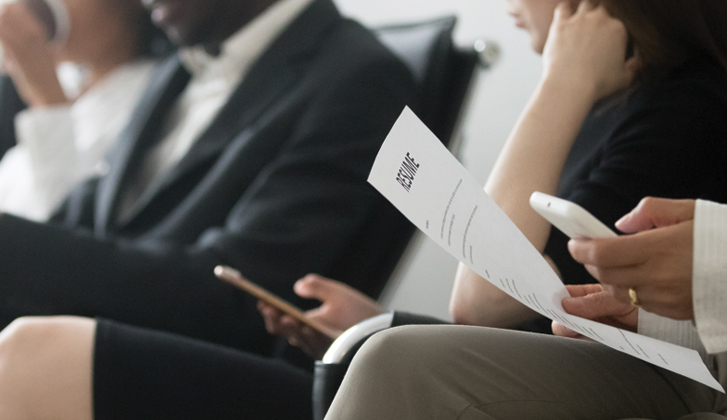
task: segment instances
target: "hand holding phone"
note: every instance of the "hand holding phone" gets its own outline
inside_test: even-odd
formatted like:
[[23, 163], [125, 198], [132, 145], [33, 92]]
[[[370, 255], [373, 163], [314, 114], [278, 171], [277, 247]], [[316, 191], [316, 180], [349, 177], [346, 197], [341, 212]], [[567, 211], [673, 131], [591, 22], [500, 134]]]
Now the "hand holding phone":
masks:
[[531, 207], [553, 225], [569, 237], [574, 239], [579, 238], [606, 238], [619, 236], [594, 216], [577, 204], [552, 196], [538, 192], [534, 192], [531, 196], [530, 201]]
[[338, 338], [338, 334], [329, 328], [313, 319], [309, 318], [305, 313], [293, 305], [268, 291], [244, 278], [239, 271], [227, 266], [217, 266], [214, 271], [215, 275], [219, 278], [232, 284], [267, 304], [275, 308], [317, 331], [322, 334], [332, 339]]

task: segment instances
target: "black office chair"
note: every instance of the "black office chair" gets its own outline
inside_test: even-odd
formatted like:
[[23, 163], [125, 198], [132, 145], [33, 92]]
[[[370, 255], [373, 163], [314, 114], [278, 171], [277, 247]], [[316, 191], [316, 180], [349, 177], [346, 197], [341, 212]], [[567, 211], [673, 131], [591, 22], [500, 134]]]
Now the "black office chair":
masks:
[[456, 23], [456, 17], [450, 16], [428, 21], [379, 27], [374, 30], [380, 41], [399, 57], [410, 69], [418, 86], [417, 102], [420, 106], [414, 110], [417, 115], [443, 143], [452, 149], [452, 140], [457, 137], [463, 109], [467, 107], [479, 70], [491, 67], [499, 58], [499, 49], [495, 43], [478, 40], [473, 46], [465, 48], [456, 46], [453, 42], [452, 36]]
[[11, 79], [6, 76], [0, 76], [0, 158], [4, 157], [5, 152], [16, 144], [14, 119], [19, 112], [26, 108], [25, 103], [21, 100]]
[[[416, 97], [412, 108], [422, 121], [453, 151], [459, 143], [459, 125], [462, 113], [469, 98], [479, 69], [488, 68], [497, 54], [490, 54], [497, 49], [490, 44], [490, 48], [458, 48], [453, 44], [452, 33], [456, 23], [456, 17], [446, 17], [424, 22], [385, 26], [373, 30], [379, 39], [409, 67], [417, 85]], [[363, 229], [366, 233], [360, 241], [354, 241], [354, 248], [346, 252], [347, 257], [341, 262], [340, 266], [333, 269], [331, 274], [335, 279], [337, 272], [350, 273], [352, 268], [369, 279], [389, 279], [416, 230], [390, 203], [383, 203], [374, 213]], [[362, 257], [370, 254], [372, 248], [388, 258], [377, 258], [384, 263], [373, 266]], [[380, 284], [373, 290], [365, 291], [375, 296], [381, 292], [386, 284]], [[381, 244], [380, 237], [396, 238]], [[485, 60], [481, 50], [487, 50], [489, 59]], [[357, 252], [358, 248], [369, 252]], [[477, 45], [486, 45], [480, 41]]]
[[[492, 42], [477, 41], [471, 48], [461, 48], [453, 44], [452, 35], [456, 22], [456, 17], [445, 17], [429, 21], [400, 25], [385, 26], [374, 30], [382, 43], [392, 50], [410, 69], [418, 85], [418, 106], [413, 110], [419, 117], [440, 139], [452, 151], [459, 146], [459, 128], [480, 71], [491, 67], [499, 57], [499, 48]], [[313, 396], [314, 420], [323, 419], [338, 389], [353, 356], [367, 338], [380, 330], [400, 325], [417, 324], [435, 324], [444, 322], [433, 318], [405, 313], [395, 312], [367, 320], [350, 329], [335, 341], [322, 360], [316, 363]], [[391, 274], [409, 243], [414, 231], [412, 224], [407, 224], [406, 229], [402, 229], [398, 242], [386, 246], [395, 250], [390, 264], [379, 268]]]

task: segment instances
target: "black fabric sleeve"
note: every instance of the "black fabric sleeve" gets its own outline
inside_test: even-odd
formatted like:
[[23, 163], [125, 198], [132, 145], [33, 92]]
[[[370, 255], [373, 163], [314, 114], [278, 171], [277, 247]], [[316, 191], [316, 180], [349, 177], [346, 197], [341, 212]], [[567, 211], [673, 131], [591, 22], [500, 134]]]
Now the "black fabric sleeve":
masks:
[[[673, 81], [631, 98], [638, 103], [615, 128], [603, 147], [589, 176], [564, 193], [562, 197], [583, 206], [612, 229], [617, 220], [635, 207], [642, 198], [649, 196], [671, 198], [704, 198], [723, 201], [727, 198], [727, 176], [724, 168], [727, 161], [727, 126], [725, 119], [727, 104], [724, 80], [705, 77]], [[595, 281], [582, 266], [573, 260], [567, 250], [567, 237], [553, 227], [545, 252], [556, 262], [567, 284], [595, 283]]]

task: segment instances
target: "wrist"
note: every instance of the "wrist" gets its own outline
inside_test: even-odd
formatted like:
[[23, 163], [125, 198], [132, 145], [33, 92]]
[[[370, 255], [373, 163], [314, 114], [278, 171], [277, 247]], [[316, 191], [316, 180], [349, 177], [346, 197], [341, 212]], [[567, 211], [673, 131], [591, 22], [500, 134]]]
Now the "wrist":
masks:
[[550, 72], [546, 72], [541, 79], [538, 90], [542, 94], [551, 95], [561, 101], [565, 101], [574, 105], [583, 105], [587, 106], [589, 110], [598, 99], [598, 86], [587, 78], [575, 77], [569, 78], [563, 75]]
[[56, 92], [45, 92], [41, 95], [34, 96], [29, 98], [28, 105], [31, 108], [49, 108], [57, 106], [65, 105], [69, 103], [69, 101], [62, 90]]

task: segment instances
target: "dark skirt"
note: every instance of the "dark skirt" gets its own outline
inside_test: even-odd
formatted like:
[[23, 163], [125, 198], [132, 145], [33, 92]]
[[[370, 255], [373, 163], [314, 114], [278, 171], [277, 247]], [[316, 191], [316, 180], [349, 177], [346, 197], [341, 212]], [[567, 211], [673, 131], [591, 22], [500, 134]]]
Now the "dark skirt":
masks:
[[312, 377], [308, 373], [280, 360], [266, 358], [172, 334], [133, 327], [102, 319], [98, 323], [95, 347], [93, 388], [94, 420], [143, 419], [232, 419], [239, 420], [276, 419], [297, 419], [308, 420], [312, 419], [311, 404]]

